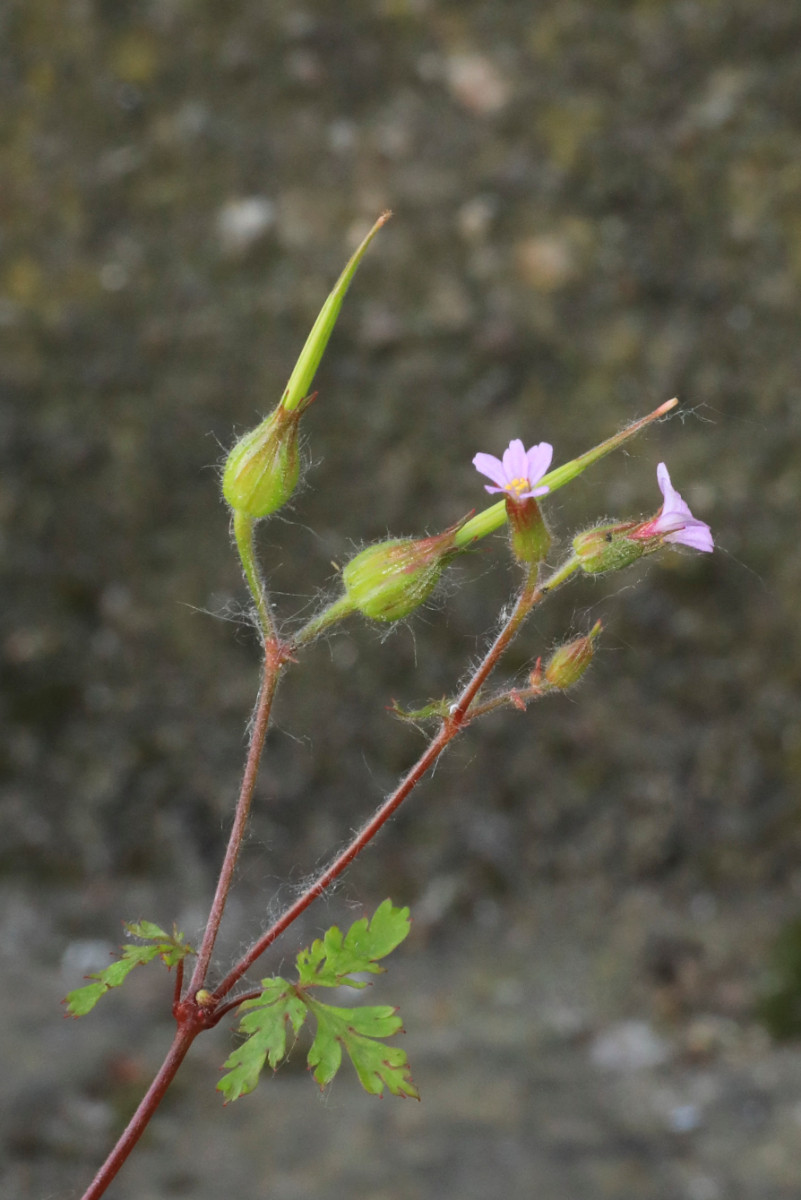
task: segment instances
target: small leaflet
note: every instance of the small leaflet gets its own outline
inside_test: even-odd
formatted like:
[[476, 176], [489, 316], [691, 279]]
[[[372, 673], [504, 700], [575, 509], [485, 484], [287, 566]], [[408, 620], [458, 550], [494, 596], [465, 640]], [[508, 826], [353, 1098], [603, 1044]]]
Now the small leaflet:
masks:
[[126, 944], [121, 947], [122, 955], [103, 970], [87, 977], [95, 982], [69, 992], [65, 998], [68, 1016], [79, 1017], [85, 1015], [92, 1010], [102, 996], [111, 989], [121, 986], [134, 967], [153, 961], [159, 956], [169, 969], [195, 950], [183, 941], [184, 935], [174, 928], [172, 936], [150, 921], [141, 921], [137, 923], [127, 923], [125, 927], [128, 933], [148, 944]]

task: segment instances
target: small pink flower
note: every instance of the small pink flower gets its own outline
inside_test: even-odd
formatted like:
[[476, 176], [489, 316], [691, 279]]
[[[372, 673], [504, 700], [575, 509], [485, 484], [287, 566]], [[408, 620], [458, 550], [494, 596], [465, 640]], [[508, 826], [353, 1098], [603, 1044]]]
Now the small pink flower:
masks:
[[485, 485], [485, 490], [490, 493], [505, 493], [514, 500], [518, 501], [546, 494], [549, 490], [548, 485], [537, 487], [537, 482], [547, 473], [553, 454], [553, 447], [548, 443], [542, 442], [526, 451], [522, 440], [516, 439], [511, 441], [501, 460], [490, 454], [477, 453], [473, 459], [473, 464], [480, 473], [491, 479], [496, 486]]
[[673, 487], [665, 463], [660, 463], [657, 468], [657, 477], [659, 486], [664, 498], [662, 508], [655, 518], [639, 527], [628, 536], [637, 540], [646, 540], [657, 537], [666, 542], [682, 544], [699, 551], [710, 552], [715, 548], [710, 528], [707, 524], [693, 516], [687, 504]]

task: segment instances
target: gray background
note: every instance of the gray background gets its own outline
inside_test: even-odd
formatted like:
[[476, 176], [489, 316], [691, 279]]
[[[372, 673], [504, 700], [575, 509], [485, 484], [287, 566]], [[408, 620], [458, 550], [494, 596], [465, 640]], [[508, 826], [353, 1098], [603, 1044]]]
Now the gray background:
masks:
[[[773, 1046], [751, 1016], [774, 933], [799, 907], [798, 503], [801, 234], [801, 17], [787, 2], [494, 3], [394, 0], [333, 4], [9, 0], [0, 10], [2, 116], [0, 228], [2, 615], [0, 933], [4, 998], [5, 1192], [18, 1197], [78, 1196], [147, 1082], [170, 1036], [167, 985], [154, 968], [78, 1025], [60, 1020], [59, 996], [109, 959], [123, 919], [144, 917], [198, 934], [227, 831], [259, 663], [216, 479], [225, 448], [276, 402], [308, 329], [351, 248], [385, 206], [396, 212], [360, 268], [317, 381], [321, 396], [303, 420], [310, 472], [291, 512], [262, 531], [264, 562], [286, 616], [301, 614], [353, 549], [376, 537], [438, 530], [485, 501], [471, 455], [549, 439], [561, 463], [677, 393], [681, 412], [553, 498], [547, 513], [561, 541], [596, 518], [648, 515], [658, 506], [654, 467], [664, 457], [680, 490], [716, 533], [715, 557], [668, 554], [617, 576], [574, 584], [536, 616], [509, 660], [512, 671], [600, 617], [606, 627], [593, 671], [577, 693], [476, 725], [337, 891], [264, 967], [273, 971], [307, 936], [391, 897], [412, 906], [416, 927], [374, 997], [401, 1004], [422, 1105], [364, 1097], [346, 1072], [321, 1103], [299, 1064], [224, 1112], [212, 1086], [229, 1042], [223, 1029], [201, 1042], [142, 1149], [109, 1193], [122, 1197], [406, 1197], [771, 1198], [798, 1196], [801, 1057]], [[453, 569], [439, 602], [390, 636], [357, 623], [307, 651], [282, 688], [219, 967], [369, 812], [421, 743], [385, 713], [392, 698], [411, 706], [452, 690], [514, 583], [498, 538]]]

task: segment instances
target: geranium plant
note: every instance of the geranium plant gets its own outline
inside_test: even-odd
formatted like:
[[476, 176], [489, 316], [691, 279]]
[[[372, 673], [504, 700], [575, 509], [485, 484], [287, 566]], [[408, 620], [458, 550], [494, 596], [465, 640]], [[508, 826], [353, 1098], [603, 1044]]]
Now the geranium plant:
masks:
[[[254, 620], [263, 650], [263, 669], [242, 781], [227, 846], [204, 932], [196, 948], [175, 928], [170, 933], [148, 920], [127, 926], [131, 939], [117, 960], [66, 997], [67, 1012], [74, 1017], [84, 1016], [137, 967], [159, 959], [174, 975], [175, 1036], [155, 1079], [83, 1197], [92, 1200], [104, 1194], [147, 1126], [195, 1039], [234, 1013], [241, 1038], [230, 1053], [217, 1086], [226, 1102], [253, 1091], [265, 1066], [276, 1069], [305, 1023], [314, 1030], [307, 1063], [317, 1084], [325, 1087], [347, 1059], [367, 1093], [419, 1098], [405, 1052], [393, 1039], [401, 1030], [401, 1018], [391, 1004], [351, 1007], [327, 1003], [325, 988], [361, 988], [409, 932], [409, 909], [386, 900], [343, 933], [336, 925], [296, 956], [294, 974], [245, 981], [262, 956], [356, 859], [436, 763], [443, 750], [481, 716], [507, 705], [522, 711], [545, 695], [562, 692], [577, 682], [591, 662], [601, 626], [567, 639], [545, 659], [533, 653], [525, 674], [491, 682], [507, 648], [520, 633], [528, 615], [556, 589], [583, 575], [617, 570], [671, 542], [704, 552], [714, 549], [709, 527], [690, 513], [661, 462], [656, 470], [664, 504], [652, 518], [599, 525], [574, 535], [568, 555], [551, 564], [551, 538], [542, 508], [551, 495], [675, 406], [672, 399], [577, 458], [551, 469], [553, 446], [514, 439], [500, 457], [479, 451], [472, 462], [479, 473], [493, 481], [485, 489], [503, 498], [481, 512], [465, 515], [440, 534], [389, 539], [360, 551], [341, 571], [341, 590], [300, 626], [278, 616], [261, 571], [254, 535], [256, 525], [291, 502], [303, 469], [298, 427], [313, 401], [312, 383], [347, 289], [368, 246], [389, 215], [383, 214], [356, 250], [322, 309], [276, 408], [232, 448], [223, 470], [222, 491], [231, 512], [233, 537], [252, 599]], [[345, 846], [221, 978], [209, 969], [243, 840], [278, 681], [314, 639], [355, 615], [384, 624], [410, 617], [428, 599], [451, 562], [483, 538], [506, 526], [520, 582], [482, 656], [452, 694], [409, 711], [394, 707], [397, 718], [433, 728], [424, 749], [396, 786]]]

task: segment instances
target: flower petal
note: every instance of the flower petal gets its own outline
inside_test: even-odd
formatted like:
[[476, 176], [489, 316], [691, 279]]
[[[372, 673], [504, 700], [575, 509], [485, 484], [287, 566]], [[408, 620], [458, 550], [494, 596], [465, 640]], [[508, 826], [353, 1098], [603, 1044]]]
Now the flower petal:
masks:
[[494, 489], [487, 488], [487, 491], [504, 490], [507, 479], [503, 463], [495, 456], [484, 453], [477, 453], [472, 460], [474, 466], [479, 472], [492, 480], [499, 487]]
[[669, 495], [672, 494], [673, 490], [669, 474], [665, 462], [660, 462], [657, 467], [657, 480], [666, 505], [669, 501]]
[[661, 535], [666, 542], [685, 545], [693, 549], [710, 553], [714, 548], [714, 540], [709, 526], [692, 515], [690, 508], [673, 486], [665, 463], [660, 463], [657, 468], [657, 480], [664, 499], [662, 510], [652, 524], [654, 533]]
[[503, 465], [507, 475], [507, 484], [516, 479], [527, 478], [527, 461], [525, 449], [523, 443], [520, 439], [514, 439], [510, 443], [503, 456]]
[[681, 544], [702, 552], [712, 552], [714, 548], [714, 542], [710, 527], [705, 523], [694, 518], [691, 523], [686, 524], [681, 530], [666, 535], [664, 540], [672, 543]]
[[547, 472], [553, 456], [553, 446], [547, 442], [542, 442], [537, 445], [531, 447], [526, 454], [527, 464], [526, 476], [533, 486]]

